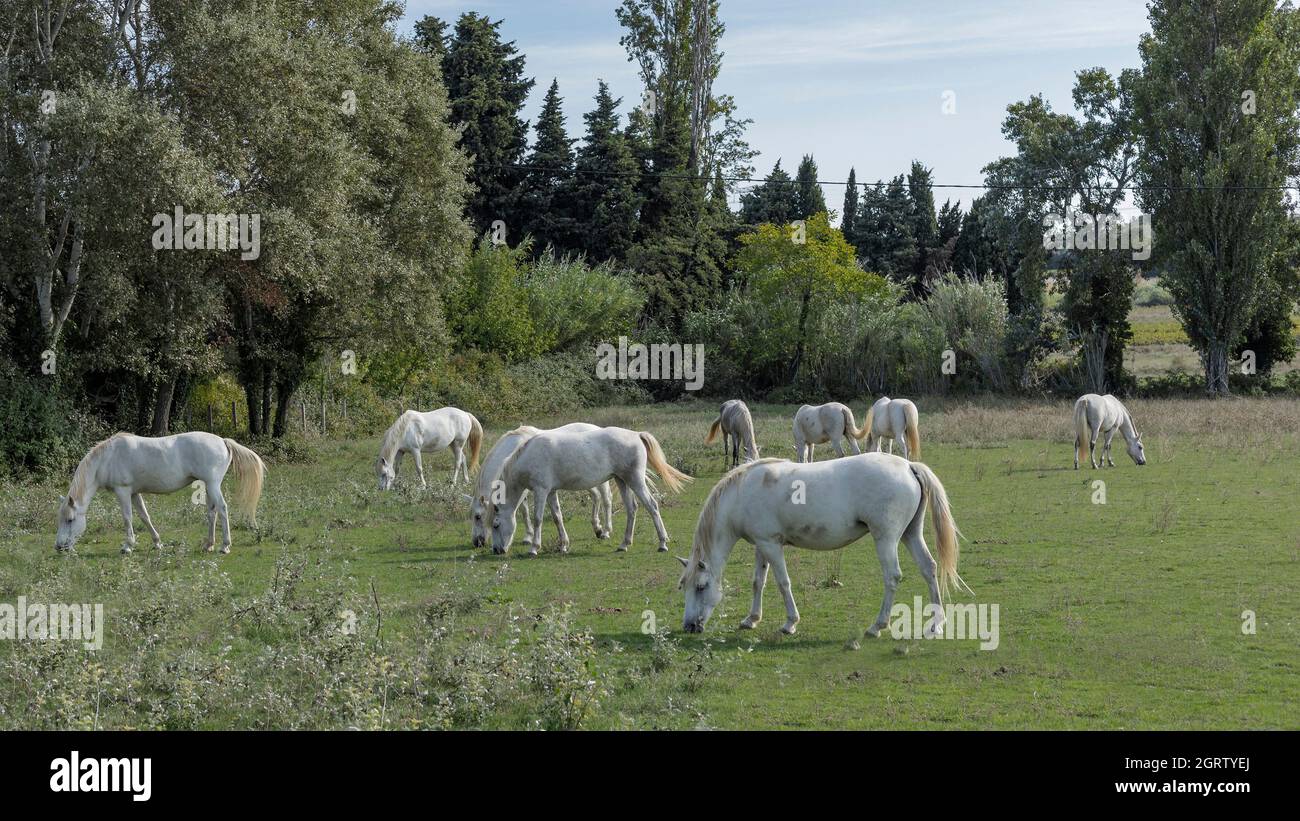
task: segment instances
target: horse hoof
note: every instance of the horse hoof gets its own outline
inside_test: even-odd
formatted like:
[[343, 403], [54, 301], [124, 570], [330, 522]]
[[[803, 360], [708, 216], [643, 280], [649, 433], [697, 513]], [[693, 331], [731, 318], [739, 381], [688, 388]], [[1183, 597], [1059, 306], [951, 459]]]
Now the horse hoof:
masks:
[[132, 548], [127, 545], [123, 545], [120, 551], [122, 555], [127, 555], [132, 552]]
[[535, 549], [530, 551], [526, 554], [530, 557], [536, 558], [539, 554], [537, 550]]
[[628, 550], [629, 546], [625, 544], [621, 544], [618, 548], [617, 547], [615, 552], [625, 552]]
[[221, 554], [228, 554], [232, 551], [229, 545], [224, 545], [221, 549]]
[[876, 625], [872, 625], [871, 627], [867, 628], [865, 632], [865, 636], [872, 638], [878, 638], [882, 626]]
[[781, 632], [787, 635], [795, 635], [797, 628], [795, 624], [787, 624], [782, 626]]
[[668, 552], [669, 548], [666, 544], [660, 544], [656, 552]]
[[750, 630], [754, 629], [759, 622], [759, 619], [755, 619], [745, 618], [739, 625], [741, 629]]

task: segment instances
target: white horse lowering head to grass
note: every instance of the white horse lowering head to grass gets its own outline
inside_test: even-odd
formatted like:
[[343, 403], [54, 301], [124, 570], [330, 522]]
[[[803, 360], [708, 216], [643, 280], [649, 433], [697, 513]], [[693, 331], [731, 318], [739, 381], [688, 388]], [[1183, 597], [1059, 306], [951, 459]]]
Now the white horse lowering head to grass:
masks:
[[868, 434], [866, 427], [858, 428], [855, 424], [853, 413], [849, 407], [836, 401], [817, 406], [804, 405], [795, 414], [793, 430], [797, 462], [814, 462], [814, 445], [830, 442], [838, 457], [846, 456], [839, 440], [847, 439], [855, 455], [861, 452], [858, 441]]
[[[490, 500], [500, 503], [504, 501], [503, 486], [500, 480], [500, 474], [506, 460], [525, 442], [542, 431], [532, 426], [522, 426], [503, 435], [485, 457], [473, 495], [465, 494], [471, 505], [472, 532], [471, 541], [475, 548], [486, 546], [488, 528], [485, 521], [485, 510]], [[607, 480], [590, 489], [592, 500], [592, 526], [597, 539], [609, 539], [612, 532], [612, 490]], [[526, 530], [525, 543], [535, 555], [541, 534], [534, 534], [532, 517], [526, 497], [522, 501]], [[599, 430], [598, 426], [585, 423], [572, 423], [553, 430], [562, 431], [584, 431]]]
[[172, 493], [196, 481], [203, 481], [207, 507], [208, 534], [203, 546], [208, 552], [214, 549], [216, 521], [220, 516], [223, 534], [222, 553], [230, 553], [231, 537], [227, 504], [222, 489], [222, 482], [229, 469], [233, 470], [239, 482], [239, 499], [254, 524], [266, 470], [263, 462], [256, 453], [234, 441], [204, 432], [189, 433], [153, 438], [120, 433], [95, 445], [80, 462], [58, 512], [56, 550], [71, 550], [85, 529], [87, 508], [96, 491], [101, 488], [109, 489], [117, 496], [125, 524], [126, 537], [121, 549], [124, 554], [131, 552], [136, 542], [132, 518], [132, 503], [152, 536], [155, 548], [161, 547], [162, 541], [148, 514], [142, 494]]
[[[742, 442], [744, 446], [746, 462], [759, 459], [759, 449], [756, 442], [752, 417], [746, 404], [740, 400], [728, 400], [722, 404], [719, 416], [712, 423], [705, 440], [706, 444], [710, 444], [721, 430], [724, 447], [724, 460], [730, 454], [730, 463], [733, 467], [740, 463], [739, 449]], [[730, 437], [730, 453], [728, 442]]]
[[[1107, 464], [1113, 468], [1115, 464], [1111, 456], [1111, 443], [1117, 429], [1122, 434], [1126, 442], [1128, 454], [1138, 466], [1147, 464], [1144, 448], [1131, 416], [1122, 403], [1113, 395], [1086, 394], [1077, 400], [1074, 406], [1073, 419], [1076, 433], [1074, 469], [1078, 469], [1081, 449], [1094, 468]], [[1098, 438], [1103, 432], [1105, 436], [1101, 457], [1097, 458], [1096, 446]]]
[[889, 453], [893, 454], [893, 442], [899, 443], [904, 459], [920, 460], [919, 415], [914, 403], [906, 399], [892, 399], [882, 396], [869, 410], [863, 424], [866, 435], [865, 450], [879, 452], [884, 441], [889, 440]]
[[[679, 558], [684, 568], [679, 584], [685, 595], [683, 630], [700, 633], [723, 596], [723, 574], [733, 547], [741, 539], [755, 546], [752, 607], [740, 627], [753, 628], [762, 619], [762, 595], [769, 567], [773, 568], [787, 610], [783, 633], [794, 634], [799, 618], [783, 553], [786, 545], [818, 550], [839, 550], [871, 532], [884, 578], [884, 598], [877, 618], [865, 634], [874, 637], [887, 626], [901, 574], [897, 542], [904, 539], [927, 585], [935, 616], [926, 628], [926, 636], [941, 635], [944, 621], [942, 598], [953, 584], [968, 590], [957, 572], [959, 535], [943, 485], [928, 466], [883, 453], [871, 453], [810, 464], [767, 458], [732, 469], [711, 491], [698, 518], [690, 558]], [[924, 516], [928, 504], [937, 536], [938, 560], [931, 555], [924, 538]]]
[[[508, 551], [516, 530], [516, 513], [526, 490], [534, 496], [533, 531], [540, 537], [542, 525], [542, 501], [549, 506], [558, 529], [560, 552], [566, 552], [569, 544], [555, 490], [586, 490], [613, 478], [621, 493], [627, 517], [625, 536], [617, 550], [626, 551], [632, 543], [638, 501], [647, 508], [656, 526], [660, 551], [666, 551], [669, 538], [646, 475], [647, 468], [652, 469], [672, 491], [679, 492], [691, 478], [669, 464], [658, 441], [652, 434], [615, 427], [607, 427], [589, 431], [547, 431], [539, 433], [520, 445], [506, 461], [501, 472], [503, 501], [497, 505], [490, 496], [485, 506], [485, 513], [491, 521], [493, 552], [501, 555]], [[532, 555], [537, 554], [539, 538], [530, 546]]]
[[[454, 458], [451, 482], [454, 487], [461, 474], [468, 482], [471, 470], [476, 470], [484, 432], [476, 417], [455, 407], [445, 407], [431, 412], [405, 411], [385, 433], [375, 467], [380, 491], [389, 490], [394, 486], [403, 455], [411, 454], [422, 488], [427, 486], [422, 464], [422, 453], [450, 448]], [[467, 466], [464, 450], [468, 444], [471, 458]]]

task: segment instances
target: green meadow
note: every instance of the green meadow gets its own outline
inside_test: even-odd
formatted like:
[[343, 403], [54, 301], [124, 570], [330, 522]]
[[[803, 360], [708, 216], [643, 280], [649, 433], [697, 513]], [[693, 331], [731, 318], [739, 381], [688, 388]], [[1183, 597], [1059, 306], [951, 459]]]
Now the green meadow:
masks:
[[[625, 520], [616, 496], [613, 542], [593, 537], [585, 494], [562, 496], [572, 550], [558, 554], [550, 520], [537, 558], [471, 549], [465, 488], [449, 489], [450, 455], [425, 457], [428, 491], [413, 487], [409, 461], [394, 493], [378, 493], [372, 466], [380, 434], [346, 441], [300, 440], [268, 460], [269, 474], [255, 530], [232, 504], [233, 552], [226, 555], [200, 553], [205, 515], [186, 492], [147, 499], [166, 545], [155, 552], [145, 534], [132, 556], [119, 555], [123, 529], [114, 498], [101, 491], [74, 556], [54, 552], [53, 519], [63, 481], [0, 485], [0, 602], [101, 603], [104, 610], [103, 648], [88, 651], [77, 641], [0, 640], [0, 727], [9, 728], [1107, 728], [1300, 728], [1300, 516], [1300, 401], [1247, 399], [1218, 401], [1131, 402], [1150, 464], [1134, 466], [1116, 437], [1114, 469], [1073, 471], [1069, 403], [921, 400], [922, 456], [945, 484], [963, 537], [959, 570], [974, 592], [956, 600], [998, 606], [997, 648], [984, 650], [977, 639], [862, 638], [880, 603], [883, 582], [870, 538], [832, 553], [786, 551], [802, 621], [796, 636], [781, 635], [783, 608], [774, 580], [767, 585], [764, 621], [752, 632], [737, 629], [749, 606], [753, 552], [739, 544], [726, 570], [727, 594], [702, 636], [682, 633], [678, 562], [656, 550], [652, 523], [642, 511], [631, 551], [613, 552]], [[684, 403], [592, 410], [572, 418], [519, 420], [544, 426], [582, 419], [654, 432], [674, 465], [697, 478], [683, 494], [665, 496], [661, 509], [677, 554], [686, 555], [702, 500], [724, 471], [721, 446], [702, 443], [716, 403]], [[753, 405], [762, 455], [791, 457], [790, 406]], [[898, 603], [925, 595], [919, 574], [904, 550]], [[485, 451], [506, 428], [489, 428]]]

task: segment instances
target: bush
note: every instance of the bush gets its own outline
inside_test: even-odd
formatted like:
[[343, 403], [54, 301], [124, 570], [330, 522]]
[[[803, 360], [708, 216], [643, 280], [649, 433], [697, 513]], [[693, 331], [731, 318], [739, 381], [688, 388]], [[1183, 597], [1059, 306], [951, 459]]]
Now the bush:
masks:
[[54, 377], [34, 377], [21, 374], [6, 363], [0, 363], [0, 383], [5, 387], [0, 393], [0, 474], [18, 477], [68, 472], [81, 458], [95, 441], [108, 435], [106, 430], [74, 408], [74, 404], [61, 394]]
[[1169, 306], [1173, 305], [1174, 299], [1171, 293], [1156, 281], [1144, 279], [1136, 285], [1132, 299], [1133, 305], [1140, 307]]

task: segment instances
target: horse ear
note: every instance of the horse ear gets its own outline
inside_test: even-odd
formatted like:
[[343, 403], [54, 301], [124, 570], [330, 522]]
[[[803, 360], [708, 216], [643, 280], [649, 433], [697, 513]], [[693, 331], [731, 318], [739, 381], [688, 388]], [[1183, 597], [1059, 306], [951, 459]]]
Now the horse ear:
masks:
[[474, 499], [472, 495], [468, 494], [462, 493], [462, 497], [467, 501], [473, 504]]
[[689, 566], [689, 563], [687, 559], [679, 556], [674, 556], [681, 564], [685, 568]]

